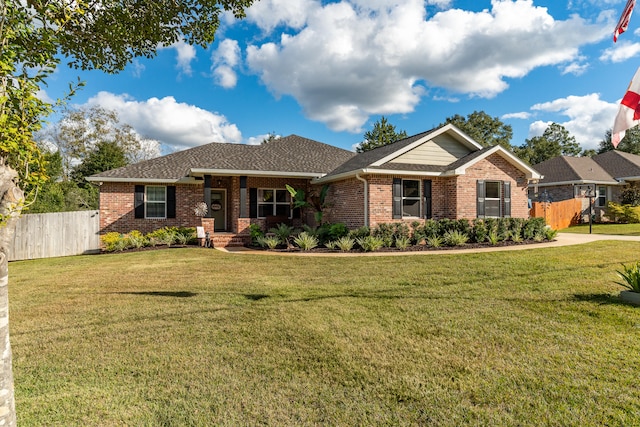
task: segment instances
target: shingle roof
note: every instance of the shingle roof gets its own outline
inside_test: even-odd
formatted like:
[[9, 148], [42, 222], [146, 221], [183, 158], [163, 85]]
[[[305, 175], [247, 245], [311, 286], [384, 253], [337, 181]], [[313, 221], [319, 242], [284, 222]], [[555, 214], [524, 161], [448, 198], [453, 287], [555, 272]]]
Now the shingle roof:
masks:
[[610, 173], [613, 177], [620, 178], [640, 177], [640, 156], [616, 150], [612, 150], [595, 156], [593, 158], [599, 165]]
[[308, 173], [313, 175], [326, 173], [353, 157], [355, 153], [336, 147], [295, 135], [285, 137], [273, 140], [265, 144], [255, 146], [239, 144], [211, 143], [131, 165], [93, 175], [91, 180], [108, 179], [127, 179], [178, 180], [188, 175], [191, 169], [224, 170], [267, 172], [289, 172]]
[[542, 184], [561, 182], [607, 182], [615, 183], [617, 182], [611, 174], [597, 163], [593, 158], [587, 157], [581, 157], [559, 156], [535, 165], [533, 167], [545, 177], [539, 182]]

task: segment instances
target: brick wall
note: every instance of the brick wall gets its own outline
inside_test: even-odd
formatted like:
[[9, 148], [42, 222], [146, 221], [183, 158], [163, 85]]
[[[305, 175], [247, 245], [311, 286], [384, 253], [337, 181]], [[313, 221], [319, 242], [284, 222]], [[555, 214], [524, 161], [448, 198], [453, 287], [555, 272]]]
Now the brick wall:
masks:
[[328, 206], [325, 210], [323, 218], [325, 222], [335, 223], [340, 222], [345, 223], [349, 229], [355, 229], [364, 225], [364, 183], [354, 178], [341, 181], [330, 183], [326, 198]]
[[100, 187], [100, 227], [101, 233], [114, 232], [126, 233], [136, 229], [145, 234], [166, 226], [175, 226], [194, 227], [201, 224], [200, 218], [195, 216], [193, 209], [197, 202], [203, 201], [203, 184], [176, 185], [176, 218], [158, 219], [136, 219], [134, 212], [134, 199], [135, 183], [122, 183], [104, 182]]

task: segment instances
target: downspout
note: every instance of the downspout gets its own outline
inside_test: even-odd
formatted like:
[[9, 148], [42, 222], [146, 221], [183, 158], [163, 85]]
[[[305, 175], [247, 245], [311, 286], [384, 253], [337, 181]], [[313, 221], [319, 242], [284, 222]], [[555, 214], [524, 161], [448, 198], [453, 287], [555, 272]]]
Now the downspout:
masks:
[[360, 176], [359, 173], [361, 172], [357, 172], [355, 176], [358, 180], [363, 182], [364, 184], [364, 225], [368, 227], [369, 226], [368, 205], [368, 181]]

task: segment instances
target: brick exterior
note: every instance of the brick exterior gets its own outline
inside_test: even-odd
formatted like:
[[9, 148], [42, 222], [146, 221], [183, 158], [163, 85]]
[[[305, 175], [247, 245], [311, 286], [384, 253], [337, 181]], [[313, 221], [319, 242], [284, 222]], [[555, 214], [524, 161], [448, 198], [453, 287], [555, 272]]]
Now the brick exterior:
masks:
[[[469, 218], [477, 218], [477, 203], [476, 184], [478, 180], [499, 181], [511, 181], [511, 217], [528, 218], [527, 182], [525, 174], [498, 155], [494, 154], [467, 169], [466, 174], [454, 177], [367, 175], [368, 189], [368, 209], [369, 225], [374, 228], [377, 224], [402, 221], [393, 219], [392, 206], [392, 184], [394, 178], [419, 180], [422, 191], [422, 181], [427, 179], [432, 181], [432, 217], [436, 219], [449, 218], [454, 219]], [[354, 178], [332, 183], [327, 197], [330, 207], [325, 217], [329, 222], [343, 222], [350, 228], [357, 228], [365, 224], [364, 203], [364, 183]], [[415, 221], [417, 218], [408, 218], [403, 221]]]
[[[394, 177], [421, 181], [429, 178], [432, 182], [432, 215], [434, 219], [449, 218], [476, 218], [476, 180], [511, 181], [511, 216], [526, 218], [528, 214], [527, 183], [524, 174], [498, 155], [494, 154], [468, 168], [465, 175], [450, 177], [367, 175], [368, 189], [368, 212], [369, 226], [403, 220], [394, 220], [392, 213], [392, 185]], [[194, 227], [202, 224], [202, 220], [192, 212], [196, 204], [204, 200], [204, 184], [176, 184], [176, 219], [135, 219], [134, 214], [134, 183], [104, 182], [100, 188], [100, 213], [101, 233], [116, 231], [122, 233], [138, 230], [145, 233], [167, 226], [185, 226]], [[324, 221], [345, 223], [351, 230], [365, 225], [364, 183], [355, 178], [330, 183], [326, 201], [328, 205], [324, 215]], [[249, 225], [255, 223], [266, 229], [265, 219], [255, 218], [240, 218], [240, 177], [220, 177], [212, 176], [212, 188], [223, 188], [227, 190], [227, 233], [216, 232], [213, 237], [220, 246], [247, 243], [249, 238]], [[307, 194], [312, 191], [319, 192], [322, 186], [311, 186], [309, 179], [247, 177], [247, 188], [285, 188], [285, 184], [304, 189]], [[313, 224], [313, 210], [306, 210], [301, 220], [294, 221], [294, 225]], [[250, 197], [247, 191], [246, 212], [250, 213]], [[411, 218], [404, 221], [413, 221], [417, 218]]]

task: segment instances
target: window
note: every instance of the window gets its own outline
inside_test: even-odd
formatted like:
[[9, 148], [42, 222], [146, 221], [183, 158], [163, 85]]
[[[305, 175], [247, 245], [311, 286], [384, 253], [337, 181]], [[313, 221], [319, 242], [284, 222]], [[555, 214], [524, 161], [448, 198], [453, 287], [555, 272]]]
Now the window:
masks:
[[146, 186], [145, 191], [145, 218], [167, 218], [166, 211], [166, 186]]
[[606, 195], [607, 193], [607, 187], [605, 186], [598, 186], [597, 189], [596, 207], [606, 207], [607, 201]]
[[511, 181], [491, 181], [477, 180], [477, 218], [496, 217], [511, 217]]
[[402, 217], [420, 217], [420, 204], [421, 200], [420, 193], [420, 184], [418, 180], [402, 180]]
[[501, 204], [501, 189], [500, 182], [496, 182], [487, 181], [485, 184], [485, 217], [501, 217], [501, 212], [500, 208]]
[[291, 217], [291, 202], [290, 193], [285, 189], [258, 189], [257, 193], [258, 217], [263, 218], [269, 216], [281, 216], [289, 218]]

